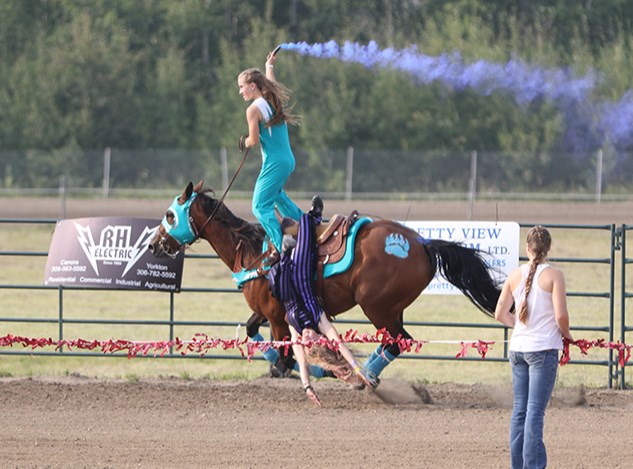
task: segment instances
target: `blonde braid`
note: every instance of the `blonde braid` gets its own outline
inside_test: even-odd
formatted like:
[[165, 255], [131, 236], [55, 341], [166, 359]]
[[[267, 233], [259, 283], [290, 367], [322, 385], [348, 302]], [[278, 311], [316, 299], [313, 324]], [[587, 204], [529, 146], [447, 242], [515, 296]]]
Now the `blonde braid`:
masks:
[[548, 253], [551, 246], [551, 237], [547, 229], [541, 226], [535, 226], [527, 233], [527, 244], [534, 256], [531, 261], [530, 270], [526, 279], [525, 294], [519, 314], [519, 319], [523, 324], [527, 324], [528, 314], [528, 304], [527, 300], [532, 288], [534, 276], [536, 272], [538, 265], [544, 261]]

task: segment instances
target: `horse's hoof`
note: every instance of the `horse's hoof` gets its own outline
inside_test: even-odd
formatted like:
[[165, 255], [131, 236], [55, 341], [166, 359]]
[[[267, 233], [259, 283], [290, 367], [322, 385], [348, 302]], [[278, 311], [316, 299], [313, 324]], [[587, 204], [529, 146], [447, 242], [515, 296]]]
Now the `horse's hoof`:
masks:
[[277, 366], [273, 364], [271, 364], [269, 368], [269, 373], [270, 377], [275, 378], [286, 378], [290, 377], [292, 373], [292, 369], [284, 366]]
[[380, 380], [378, 376], [370, 370], [364, 369], [363, 371], [363, 375], [369, 386], [371, 390], [375, 390], [380, 384]]

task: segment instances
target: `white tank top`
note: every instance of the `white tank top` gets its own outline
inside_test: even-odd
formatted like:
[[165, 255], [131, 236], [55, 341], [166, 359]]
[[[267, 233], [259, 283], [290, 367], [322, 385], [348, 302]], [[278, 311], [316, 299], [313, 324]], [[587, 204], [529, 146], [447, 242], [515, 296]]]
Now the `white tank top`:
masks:
[[541, 289], [538, 284], [539, 277], [544, 270], [550, 267], [547, 263], [538, 265], [534, 276], [531, 290], [527, 299], [528, 305], [528, 313], [527, 324], [522, 323], [518, 317], [521, 305], [525, 297], [525, 286], [530, 266], [526, 264], [521, 266], [522, 278], [516, 289], [512, 292], [515, 302], [516, 321], [509, 346], [510, 351], [527, 352], [535, 352], [553, 349], [562, 350], [562, 335], [556, 323], [552, 298], [552, 293]]

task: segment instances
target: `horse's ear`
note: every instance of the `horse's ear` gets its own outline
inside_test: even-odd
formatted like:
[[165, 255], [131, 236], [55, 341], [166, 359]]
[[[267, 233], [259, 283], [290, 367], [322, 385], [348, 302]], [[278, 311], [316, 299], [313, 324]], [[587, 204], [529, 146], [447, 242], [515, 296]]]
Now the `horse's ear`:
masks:
[[193, 191], [193, 183], [191, 182], [189, 182], [184, 192], [182, 197], [185, 201], [189, 199]]
[[204, 180], [200, 180], [193, 188], [193, 191], [197, 193], [199, 193], [202, 191], [204, 184]]

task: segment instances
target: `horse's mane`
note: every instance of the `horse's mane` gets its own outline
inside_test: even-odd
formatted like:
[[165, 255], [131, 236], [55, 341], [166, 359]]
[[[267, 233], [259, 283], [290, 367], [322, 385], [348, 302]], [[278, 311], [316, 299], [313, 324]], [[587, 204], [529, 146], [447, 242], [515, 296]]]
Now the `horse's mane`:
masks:
[[259, 224], [250, 223], [238, 217], [226, 207], [224, 203], [206, 194], [215, 194], [214, 190], [207, 188], [199, 193], [204, 213], [208, 216], [218, 207], [213, 217], [213, 220], [228, 226], [236, 241], [241, 241], [244, 248], [255, 253], [261, 252], [263, 240], [265, 236], [265, 232]]

